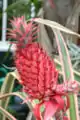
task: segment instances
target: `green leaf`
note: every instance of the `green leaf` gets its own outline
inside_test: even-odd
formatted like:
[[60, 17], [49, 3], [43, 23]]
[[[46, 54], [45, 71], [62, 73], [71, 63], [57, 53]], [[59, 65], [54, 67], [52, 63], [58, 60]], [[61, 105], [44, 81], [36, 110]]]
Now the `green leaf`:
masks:
[[43, 113], [45, 109], [45, 106], [43, 104], [40, 108], [40, 112]]
[[23, 100], [23, 102], [25, 102], [28, 106], [30, 109], [31, 111], [33, 109], [32, 105], [27, 99], [26, 101], [27, 95], [27, 94], [23, 92], [14, 92], [10, 93], [5, 93], [4, 95], [0, 95], [0, 100], [3, 100], [9, 97], [13, 96], [17, 96]]
[[[2, 85], [1, 89], [0, 94], [3, 95], [7, 93], [11, 93], [13, 90], [15, 78], [9, 73], [8, 73]], [[0, 101], [0, 106], [5, 109], [7, 109], [9, 102], [10, 98], [6, 98], [6, 99]], [[0, 115], [0, 120], [5, 120], [5, 119], [4, 115]]]
[[[61, 33], [62, 32], [76, 36], [80, 37], [80, 36], [79, 34], [74, 32], [67, 28], [54, 21], [47, 20], [39, 18], [34, 20], [36, 21], [34, 22], [37, 22], [48, 26], [51, 27], [55, 36], [56, 40], [59, 53], [61, 65], [62, 72], [63, 74], [64, 80], [74, 80], [74, 76], [73, 74], [71, 62], [68, 50], [63, 37]], [[70, 119], [73, 120], [79, 120], [78, 107], [76, 103], [78, 102], [74, 100], [73, 98], [74, 98], [73, 94], [70, 98], [70, 103], [71, 103], [70, 106]], [[72, 100], [73, 99], [73, 104], [72, 102], [71, 104]]]
[[76, 114], [76, 110], [74, 97], [75, 96], [71, 95], [69, 96], [70, 100], [70, 116], [71, 120], [77, 120], [77, 118], [75, 114]]
[[[16, 118], [11, 115], [11, 114], [1, 107], [0, 108], [0, 113], [10, 120], [18, 120]], [[3, 120], [2, 118], [1, 120]]]
[[18, 17], [19, 16], [23, 16], [24, 14], [26, 18], [28, 14], [30, 17], [31, 12], [30, 14], [31, 10], [31, 5], [29, 0], [16, 0], [18, 1], [14, 2], [8, 6], [8, 8], [3, 12], [7, 12], [8, 16], [11, 17], [13, 16], [11, 15]]
[[5, 12], [8, 12], [14, 9], [16, 9], [16, 7], [20, 6], [25, 3], [26, 5], [26, 0], [17, 0], [17, 1], [9, 5]]
[[[74, 79], [79, 82], [80, 82], [80, 73], [74, 70], [73, 69], [74, 75]], [[57, 68], [60, 72], [60, 74], [62, 74], [61, 63], [56, 59], [54, 60]]]
[[[59, 30], [54, 29], [56, 30], [52, 29], [54, 32], [56, 39], [56, 40], [58, 47], [59, 54], [62, 65], [62, 69], [64, 80], [70, 81], [71, 79], [71, 81], [74, 80], [74, 74], [73, 76], [72, 66], [69, 54], [67, 47], [65, 43], [62, 35]], [[69, 108], [70, 114], [70, 119], [73, 120], [78, 120], [79, 116], [78, 118], [79, 114], [77, 113], [77, 109], [75, 105], [77, 104], [74, 102], [78, 102], [74, 100], [74, 95], [71, 95], [69, 96], [70, 100], [70, 110]]]

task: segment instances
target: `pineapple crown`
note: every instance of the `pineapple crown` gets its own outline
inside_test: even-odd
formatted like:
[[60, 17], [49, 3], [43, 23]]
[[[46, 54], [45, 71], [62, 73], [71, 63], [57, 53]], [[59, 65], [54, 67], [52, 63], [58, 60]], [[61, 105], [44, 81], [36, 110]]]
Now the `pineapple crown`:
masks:
[[17, 48], [24, 48], [26, 44], [32, 41], [34, 41], [38, 38], [37, 34], [38, 30], [38, 25], [37, 24], [33, 22], [33, 20], [30, 22], [26, 22], [25, 17], [23, 16], [21, 17], [16, 17], [18, 18], [13, 17], [13, 20], [10, 20], [10, 24], [12, 27], [12, 28], [7, 30], [10, 31], [8, 33], [8, 37], [14, 40], [11, 42], [15, 44], [19, 47]]

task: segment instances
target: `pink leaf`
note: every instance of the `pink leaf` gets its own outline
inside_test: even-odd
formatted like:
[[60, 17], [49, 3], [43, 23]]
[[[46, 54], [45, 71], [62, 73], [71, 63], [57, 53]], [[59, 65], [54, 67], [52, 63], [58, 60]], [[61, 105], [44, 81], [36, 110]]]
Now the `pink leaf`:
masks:
[[63, 109], [65, 104], [64, 105], [64, 100], [61, 96], [57, 95], [53, 98], [56, 100], [56, 101], [58, 105], [58, 109], [60, 110]]
[[41, 120], [40, 113], [40, 107], [41, 105], [40, 104], [36, 104], [35, 109], [34, 107], [33, 112], [35, 116], [37, 119], [37, 120]]
[[53, 101], [48, 101], [50, 102], [45, 102], [45, 107], [44, 120], [50, 120], [51, 117], [55, 114], [58, 109], [58, 104], [57, 103]]
[[64, 115], [63, 120], [69, 120], [67, 116], [65, 116]]

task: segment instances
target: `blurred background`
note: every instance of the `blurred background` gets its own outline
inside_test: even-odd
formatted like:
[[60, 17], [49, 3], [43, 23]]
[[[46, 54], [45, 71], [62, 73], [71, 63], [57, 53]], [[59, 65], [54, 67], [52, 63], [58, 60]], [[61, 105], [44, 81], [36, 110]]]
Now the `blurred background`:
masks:
[[[18, 17], [24, 15], [26, 19], [27, 20], [36, 17], [43, 17], [43, 18], [58, 22], [59, 23], [67, 27], [80, 34], [80, 0], [0, 0], [0, 86], [1, 86], [7, 73], [15, 70], [15, 66], [13, 60], [13, 53], [15, 49], [15, 47], [9, 44], [10, 39], [7, 38], [7, 28], [11, 27], [9, 24], [9, 20], [12, 19], [14, 18], [12, 17]], [[78, 71], [80, 72], [80, 39], [72, 36], [67, 35], [66, 37], [65, 35], [65, 39], [69, 49], [71, 58], [72, 60], [73, 68]], [[29, 110], [27, 106], [23, 105], [20, 106], [21, 99], [20, 99], [17, 97], [15, 97], [11, 102], [9, 107], [8, 110], [17, 116], [17, 119], [20, 120], [25, 120], [25, 116], [27, 116], [27, 114], [25, 113], [26, 109], [28, 114]], [[51, 45], [52, 43], [54, 48], [55, 44], [55, 39], [53, 43], [52, 41], [53, 37], [54, 36], [50, 28], [45, 26], [46, 31], [50, 39]], [[21, 86], [16, 81], [14, 91], [20, 90], [21, 88]], [[22, 115], [22, 119], [21, 117]]]

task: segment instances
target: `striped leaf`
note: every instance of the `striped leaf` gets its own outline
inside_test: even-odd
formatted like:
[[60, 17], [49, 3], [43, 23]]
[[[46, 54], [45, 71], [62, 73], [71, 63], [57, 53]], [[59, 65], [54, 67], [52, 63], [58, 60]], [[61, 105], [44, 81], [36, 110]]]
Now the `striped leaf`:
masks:
[[[0, 108], [0, 113], [10, 120], [18, 120], [16, 118], [11, 115], [11, 114], [1, 107]], [[3, 120], [2, 118], [1, 120]]]
[[[8, 73], [2, 85], [1, 89], [0, 94], [3, 95], [7, 93], [11, 93], [13, 90], [15, 78], [12, 76], [14, 75], [12, 75], [9, 73]], [[5, 108], [3, 109], [7, 109], [10, 99], [11, 98], [7, 98], [5, 99], [0, 101], [0, 107]], [[1, 114], [0, 114], [0, 120], [5, 120], [6, 119], [3, 113], [3, 115]]]
[[[66, 81], [70, 81], [74, 80], [74, 76], [72, 68], [71, 61], [70, 59], [68, 50], [63, 38], [62, 33], [61, 35], [60, 31], [56, 30], [53, 29], [54, 35], [55, 33], [56, 40], [58, 47], [60, 58], [62, 65], [63, 70], [62, 68], [63, 76], [63, 77], [65, 81], [68, 80]], [[70, 119], [73, 120], [79, 120], [79, 115], [77, 107], [76, 108], [77, 104], [76, 105], [77, 101], [75, 101], [75, 97], [77, 97], [76, 95], [74, 98], [74, 95], [69, 95], [70, 101]]]
[[[34, 20], [34, 21], [48, 26], [51, 27], [55, 36], [58, 49], [59, 53], [60, 60], [61, 64], [62, 73], [64, 80], [65, 81], [69, 81], [74, 80], [74, 76], [71, 62], [68, 50], [63, 37], [61, 33], [61, 31], [65, 33], [80, 37], [80, 35], [63, 26], [53, 21], [43, 19], [39, 18], [37, 19]], [[79, 120], [79, 116], [78, 111], [77, 101], [74, 99], [78, 97], [74, 97], [74, 95], [70, 95], [70, 120]]]

